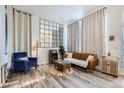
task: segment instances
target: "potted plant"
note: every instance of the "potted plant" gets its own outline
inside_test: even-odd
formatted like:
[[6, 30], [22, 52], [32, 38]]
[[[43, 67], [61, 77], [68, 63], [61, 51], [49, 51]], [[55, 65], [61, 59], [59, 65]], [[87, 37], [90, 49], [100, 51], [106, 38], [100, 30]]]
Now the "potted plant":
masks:
[[64, 49], [65, 49], [63, 45], [59, 45], [59, 52], [62, 59], [63, 61], [65, 52]]

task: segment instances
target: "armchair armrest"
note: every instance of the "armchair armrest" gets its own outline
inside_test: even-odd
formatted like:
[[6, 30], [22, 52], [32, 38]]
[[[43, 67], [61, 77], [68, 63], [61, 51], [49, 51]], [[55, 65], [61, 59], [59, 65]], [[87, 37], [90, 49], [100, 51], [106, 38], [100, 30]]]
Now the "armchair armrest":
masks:
[[17, 65], [26, 65], [28, 61], [20, 60], [14, 60], [14, 64]]
[[25, 63], [29, 61], [21, 60], [14, 60], [14, 63]]
[[95, 58], [89, 61], [87, 69], [89, 69], [94, 70], [96, 65], [98, 64], [98, 60], [99, 59]]
[[37, 58], [35, 57], [28, 57], [29, 61], [33, 61], [37, 62]]
[[13, 61], [14, 63], [14, 68], [20, 69], [19, 68], [23, 69], [27, 69], [27, 65], [28, 61], [19, 60], [15, 60]]

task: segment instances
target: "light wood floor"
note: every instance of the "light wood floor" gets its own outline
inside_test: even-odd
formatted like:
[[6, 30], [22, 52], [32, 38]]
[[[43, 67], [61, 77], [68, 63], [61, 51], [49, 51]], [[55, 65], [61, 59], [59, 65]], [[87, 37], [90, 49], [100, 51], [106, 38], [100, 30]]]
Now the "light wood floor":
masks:
[[72, 66], [73, 72], [71, 75], [63, 74], [63, 76], [54, 76], [49, 73], [49, 69], [54, 67], [52, 66], [54, 65], [47, 64], [43, 64], [45, 65], [40, 65], [37, 69], [33, 69], [27, 72], [26, 74], [22, 73], [10, 73], [8, 77], [8, 80], [9, 84], [7, 83], [8, 84], [4, 87], [12, 88], [14, 87], [19, 88], [17, 87], [26, 88], [87, 88], [85, 87], [92, 88], [109, 88], [114, 87], [116, 88], [121, 87], [119, 88], [124, 87], [124, 72], [122, 71], [119, 77], [119, 78], [114, 77], [100, 72], [95, 71], [91, 73], [88, 73], [80, 69], [74, 68]]

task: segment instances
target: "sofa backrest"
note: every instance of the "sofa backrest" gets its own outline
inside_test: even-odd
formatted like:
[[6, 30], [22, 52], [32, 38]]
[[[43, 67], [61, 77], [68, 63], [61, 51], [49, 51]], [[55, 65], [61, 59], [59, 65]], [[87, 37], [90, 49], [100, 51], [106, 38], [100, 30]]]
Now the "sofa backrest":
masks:
[[27, 56], [27, 52], [17, 52], [13, 53], [13, 58], [16, 59], [20, 58], [25, 57]]
[[78, 59], [81, 60], [86, 60], [89, 55], [91, 55], [95, 57], [93, 58], [97, 58], [97, 55], [96, 54], [86, 53], [73, 52], [72, 58]]

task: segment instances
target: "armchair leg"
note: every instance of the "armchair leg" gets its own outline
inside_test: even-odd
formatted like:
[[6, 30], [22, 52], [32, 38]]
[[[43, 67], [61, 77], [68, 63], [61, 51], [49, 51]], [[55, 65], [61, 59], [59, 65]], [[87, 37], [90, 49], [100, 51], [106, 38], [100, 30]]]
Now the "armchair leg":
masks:
[[35, 69], [37, 69], [37, 66], [35, 66]]
[[24, 71], [24, 74], [26, 74], [26, 71]]

